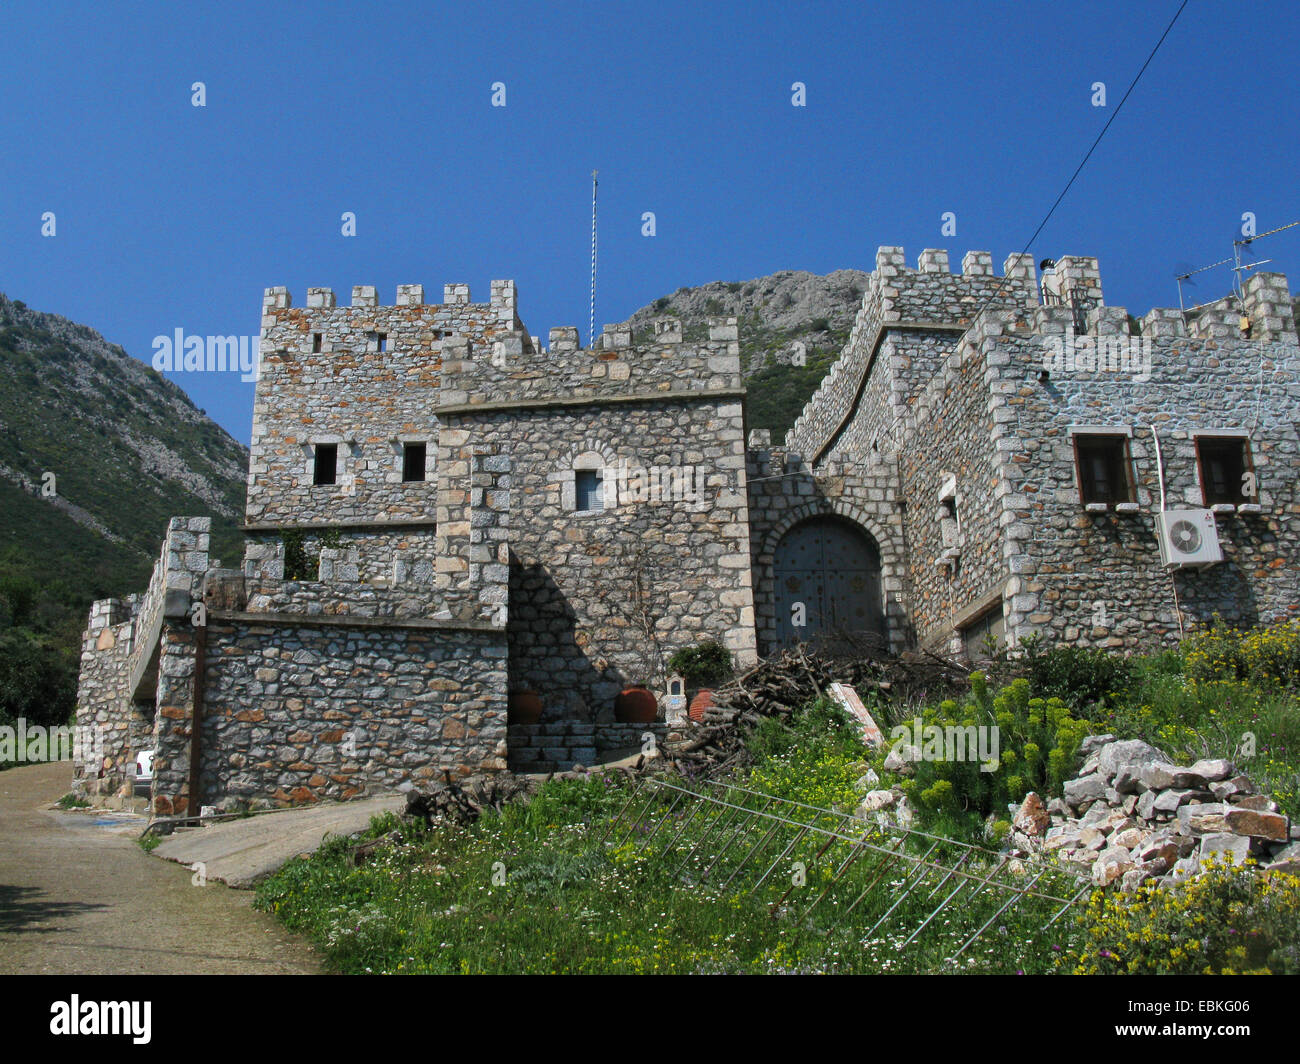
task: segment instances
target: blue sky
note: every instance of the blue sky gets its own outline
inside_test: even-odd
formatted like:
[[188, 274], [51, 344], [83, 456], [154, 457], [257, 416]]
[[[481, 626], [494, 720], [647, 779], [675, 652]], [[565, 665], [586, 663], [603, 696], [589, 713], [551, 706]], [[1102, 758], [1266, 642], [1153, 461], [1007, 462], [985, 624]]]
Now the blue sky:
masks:
[[[596, 329], [683, 285], [746, 279], [783, 269], [873, 268], [878, 245], [903, 245], [910, 264], [924, 247], [990, 250], [997, 265], [1029, 239], [1178, 7], [1178, 0], [1132, 3], [711, 3], [601, 4], [246, 3], [7, 3], [0, 17], [0, 292], [89, 325], [147, 361], [155, 335], [257, 334], [263, 288], [286, 284], [300, 306], [308, 286], [332, 286], [346, 303], [353, 284], [377, 284], [386, 303], [399, 283], [423, 283], [434, 301], [447, 281], [469, 282], [474, 300], [487, 300], [489, 279], [515, 278], [524, 321], [533, 333], [588, 321], [590, 170], [600, 170], [600, 270]], [[1248, 210], [1260, 232], [1300, 218], [1300, 127], [1295, 78], [1300, 9], [1292, 0], [1241, 4], [1193, 0], [1031, 253], [1097, 255], [1107, 301], [1135, 312], [1178, 304], [1174, 273], [1225, 257]], [[172, 378], [237, 438], [248, 442], [253, 386], [235, 376], [179, 373]], [[1300, 226], [1257, 245], [1300, 290]], [[1230, 279], [1223, 269], [1199, 277], [1189, 303], [1224, 295]], [[356, 237], [342, 236], [342, 212], [356, 212]], [[492, 83], [506, 84], [506, 107], [491, 107]], [[805, 83], [807, 107], [791, 106], [793, 82]], [[656, 213], [656, 236], [641, 235], [643, 211]], [[206, 107], [191, 106], [193, 82], [205, 83]], [[1108, 107], [1091, 105], [1096, 81], [1105, 82]], [[45, 211], [55, 212], [56, 236], [40, 235]], [[956, 213], [956, 236], [939, 231], [946, 211]]]

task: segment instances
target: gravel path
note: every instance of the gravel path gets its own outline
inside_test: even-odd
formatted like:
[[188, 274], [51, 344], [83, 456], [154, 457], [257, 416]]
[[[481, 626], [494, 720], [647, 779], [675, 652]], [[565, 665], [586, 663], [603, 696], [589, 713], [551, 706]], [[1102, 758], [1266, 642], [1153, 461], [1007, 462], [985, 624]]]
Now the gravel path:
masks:
[[201, 888], [192, 885], [190, 870], [149, 856], [135, 842], [145, 822], [131, 815], [53, 811], [49, 808], [70, 788], [71, 762], [23, 766], [0, 773], [0, 974], [287, 974], [320, 972], [320, 956], [303, 940], [289, 933], [270, 916], [251, 909], [252, 894], [213, 883]]

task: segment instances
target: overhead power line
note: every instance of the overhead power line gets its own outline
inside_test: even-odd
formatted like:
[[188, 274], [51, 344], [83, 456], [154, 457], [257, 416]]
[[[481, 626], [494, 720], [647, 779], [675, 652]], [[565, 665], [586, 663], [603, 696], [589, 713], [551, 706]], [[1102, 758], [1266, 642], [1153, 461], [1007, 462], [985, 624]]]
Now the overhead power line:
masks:
[[[1037, 239], [1115, 121], [1135, 88], [1188, 4], [1189, 0], [1183, 0], [1126, 90], [1118, 104], [1046, 214], [1022, 249], [1021, 255], [1025, 254]], [[993, 292], [972, 317], [971, 324], [999, 297], [1008, 279], [1004, 274]], [[965, 338], [970, 329], [969, 325], [959, 339], [958, 344]]]

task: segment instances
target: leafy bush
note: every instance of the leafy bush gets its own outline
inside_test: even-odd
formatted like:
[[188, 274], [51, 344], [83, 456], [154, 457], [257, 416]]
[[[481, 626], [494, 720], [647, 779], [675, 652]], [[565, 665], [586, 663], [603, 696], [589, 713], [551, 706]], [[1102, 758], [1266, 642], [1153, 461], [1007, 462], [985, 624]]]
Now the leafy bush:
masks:
[[1244, 631], [1229, 628], [1217, 616], [1211, 628], [1188, 637], [1182, 645], [1186, 676], [1194, 683], [1207, 683], [1227, 680], [1244, 681], [1262, 688], [1295, 688], [1300, 682], [1300, 620], [1293, 620], [1266, 628]]
[[1300, 974], [1300, 876], [1275, 873], [1262, 874], [1247, 866], [1226, 866], [1208, 861], [1205, 873], [1178, 886], [1145, 885], [1131, 896], [1118, 892], [1096, 891], [1079, 921], [1086, 929], [1086, 946], [1062, 956], [1062, 964], [1073, 964], [1075, 973], [1182, 974]]
[[566, 890], [586, 881], [607, 864], [606, 856], [595, 849], [576, 853], [546, 852], [532, 855], [517, 862], [511, 870], [510, 877], [512, 888], [531, 898], [550, 895], [562, 896]]
[[75, 709], [77, 684], [77, 674], [59, 648], [45, 644], [24, 632], [10, 630], [0, 637], [0, 722], [25, 718], [29, 725], [51, 726], [68, 723]]
[[284, 546], [284, 579], [292, 581], [315, 581], [319, 574], [319, 559], [311, 560], [306, 552], [303, 531], [289, 528], [281, 533], [281, 539]]
[[680, 673], [691, 687], [709, 687], [723, 682], [732, 675], [734, 668], [730, 652], [719, 642], [711, 640], [676, 651], [669, 659], [668, 666], [671, 672]]
[[1132, 679], [1132, 666], [1128, 660], [1102, 649], [1059, 644], [1048, 647], [1039, 638], [1031, 636], [1022, 642], [1025, 652], [1022, 669], [1036, 695], [1047, 698], [1057, 698], [1080, 710], [1103, 703], [1128, 686]]
[[853, 785], [862, 773], [865, 750], [859, 739], [856, 726], [839, 706], [827, 699], [820, 699], [793, 716], [788, 725], [777, 717], [765, 717], [746, 739], [746, 745], [756, 760], [747, 786], [779, 797], [827, 808], [853, 809], [859, 800]]
[[553, 779], [526, 802], [518, 801], [505, 804], [501, 814], [501, 821], [510, 827], [524, 829], [540, 837], [560, 826], [587, 825], [615, 815], [627, 799], [622, 782], [606, 774], [580, 779]]

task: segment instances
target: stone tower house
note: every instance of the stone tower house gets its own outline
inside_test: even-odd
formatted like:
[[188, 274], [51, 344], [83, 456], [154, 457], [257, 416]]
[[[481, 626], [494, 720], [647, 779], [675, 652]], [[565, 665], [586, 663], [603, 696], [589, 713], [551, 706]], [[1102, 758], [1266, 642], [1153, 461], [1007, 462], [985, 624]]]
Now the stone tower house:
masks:
[[[1013, 645], [1031, 634], [1122, 649], [1159, 644], [1214, 615], [1249, 625], [1295, 614], [1300, 600], [1296, 336], [1285, 277], [1251, 277], [1241, 305], [1148, 313], [1135, 336], [1125, 309], [1105, 305], [1095, 259], [1063, 257], [1041, 290], [1028, 256], [1011, 256], [996, 276], [988, 252], [969, 252], [953, 274], [945, 251], [927, 250], [910, 270], [899, 248], [881, 248], [847, 346], [781, 446], [746, 426], [736, 319], [714, 318], [698, 339], [665, 317], [637, 344], [627, 326], [608, 326], [592, 350], [580, 349], [576, 328], [552, 329], [545, 347], [522, 326], [513, 281], [493, 281], [488, 303], [472, 303], [467, 285], [448, 285], [435, 305], [418, 285], [399, 286], [394, 305], [381, 306], [374, 288], [358, 285], [344, 308], [329, 289], [310, 289], [300, 309], [280, 287], [266, 290], [248, 483], [245, 562], [237, 571], [209, 567], [206, 519], [174, 519], [146, 594], [94, 604], [84, 646], [78, 722], [103, 729], [105, 752], [77, 765], [79, 787], [108, 798], [129, 792], [133, 751], [154, 747], [156, 813], [191, 814], [201, 805], [291, 804], [411, 787], [442, 776], [587, 764], [669, 736], [669, 722], [633, 726], [613, 720], [614, 696], [629, 683], [664, 691], [666, 658], [678, 648], [718, 638], [741, 666], [794, 641], [831, 638], [856, 652], [901, 652], [920, 646], [975, 654], [988, 637]], [[538, 694], [545, 716], [534, 726], [506, 721], [512, 691]], [[1172, 510], [1192, 513], [1199, 553], [1188, 563], [1166, 556], [1186, 531]]]

